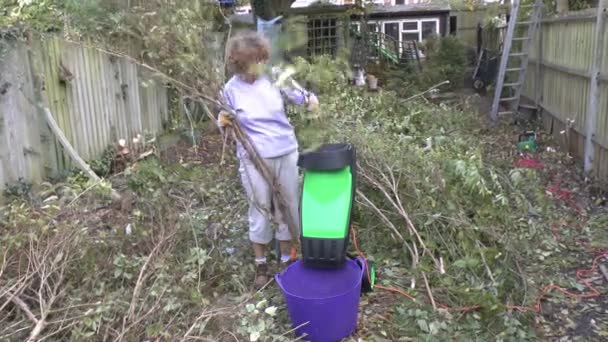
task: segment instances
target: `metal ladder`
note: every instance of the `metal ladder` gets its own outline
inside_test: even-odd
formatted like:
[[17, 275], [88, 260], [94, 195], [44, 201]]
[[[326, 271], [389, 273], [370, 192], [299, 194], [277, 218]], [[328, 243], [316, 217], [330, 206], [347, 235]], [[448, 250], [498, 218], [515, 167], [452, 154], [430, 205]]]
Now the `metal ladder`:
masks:
[[[535, 34], [540, 25], [543, 7], [543, 0], [533, 0], [535, 3], [528, 5], [522, 5], [520, 0], [513, 0], [510, 17], [508, 25], [501, 58], [494, 97], [490, 114], [492, 121], [497, 121], [500, 116], [508, 115], [517, 113], [520, 107], [520, 99], [524, 83], [526, 79], [526, 75], [529, 59], [530, 47]], [[517, 28], [523, 27], [525, 32], [524, 36], [515, 36]], [[500, 111], [501, 104], [510, 104], [509, 110], [504, 111]], [[509, 60], [514, 60], [519, 61], [519, 65], [514, 66], [509, 64]], [[520, 22], [519, 18], [527, 13], [529, 13], [529, 17]], [[517, 75], [516, 80], [509, 80], [511, 75]], [[512, 90], [509, 94], [504, 97], [505, 90]]]

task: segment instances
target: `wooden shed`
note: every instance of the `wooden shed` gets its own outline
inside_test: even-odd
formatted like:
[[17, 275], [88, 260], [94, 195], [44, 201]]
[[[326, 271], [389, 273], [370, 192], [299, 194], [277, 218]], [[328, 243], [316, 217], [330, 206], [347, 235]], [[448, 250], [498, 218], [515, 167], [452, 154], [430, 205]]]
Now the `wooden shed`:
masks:
[[[404, 53], [408, 43], [421, 43], [431, 36], [444, 36], [450, 33], [450, 6], [441, 4], [380, 5], [375, 5], [362, 9], [352, 5], [342, 5], [320, 4], [301, 8], [292, 8], [288, 14], [289, 17], [296, 17], [305, 18], [307, 39], [307, 55], [312, 56], [322, 54], [336, 55], [342, 47], [350, 47], [350, 40], [359, 32], [371, 32], [382, 38], [378, 45], [386, 47], [385, 39], [397, 44], [398, 55]], [[363, 29], [362, 24], [368, 26]]]

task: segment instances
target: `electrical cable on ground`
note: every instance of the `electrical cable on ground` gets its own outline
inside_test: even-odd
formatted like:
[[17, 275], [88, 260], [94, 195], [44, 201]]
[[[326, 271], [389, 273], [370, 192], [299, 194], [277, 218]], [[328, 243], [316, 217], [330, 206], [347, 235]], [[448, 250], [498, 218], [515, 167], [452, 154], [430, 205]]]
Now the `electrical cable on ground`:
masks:
[[[576, 275], [577, 280], [586, 286], [590, 291], [589, 293], [577, 294], [571, 292], [557, 285], [551, 284], [544, 287], [538, 297], [533, 307], [510, 305], [505, 305], [506, 309], [515, 311], [541, 313], [541, 301], [551, 290], [555, 290], [573, 299], [586, 299], [599, 297], [603, 294], [598, 290], [589, 282], [588, 278], [598, 270], [598, 262], [604, 258], [608, 259], [608, 250], [595, 257], [590, 268], [577, 270]], [[354, 227], [351, 227], [353, 244], [358, 254], [364, 261], [368, 279], [371, 279], [370, 270], [366, 256], [359, 247], [357, 237], [357, 233]], [[403, 290], [397, 288], [378, 285], [374, 285], [375, 288], [399, 294], [417, 303], [415, 298]], [[480, 305], [467, 306], [467, 307], [453, 308], [443, 304], [437, 303], [438, 306], [449, 311], [467, 312], [481, 308]]]
[[[364, 254], [360, 249], [358, 245], [357, 234], [355, 229], [351, 226], [352, 240], [358, 255], [364, 260], [367, 278], [371, 280], [370, 268], [368, 264], [367, 259]], [[415, 298], [404, 291], [399, 289], [390, 287], [386, 287], [379, 285], [374, 285], [374, 288], [376, 288], [391, 292], [397, 293], [415, 302], [416, 300]]]

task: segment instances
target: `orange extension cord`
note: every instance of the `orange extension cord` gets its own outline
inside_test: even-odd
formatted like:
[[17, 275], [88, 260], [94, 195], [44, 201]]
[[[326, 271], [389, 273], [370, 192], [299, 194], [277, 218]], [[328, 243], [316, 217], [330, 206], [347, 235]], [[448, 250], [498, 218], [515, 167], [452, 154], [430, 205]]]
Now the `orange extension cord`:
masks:
[[[576, 294], [568, 291], [556, 285], [551, 284], [544, 287], [537, 299], [534, 307], [519, 306], [513, 305], [506, 305], [506, 309], [526, 312], [530, 312], [541, 313], [541, 301], [552, 289], [562, 293], [567, 296], [574, 299], [583, 299], [599, 297], [602, 293], [595, 288], [588, 280], [591, 275], [596, 272], [599, 260], [603, 258], [608, 258], [608, 252], [603, 252], [593, 260], [591, 268], [587, 269], [579, 269], [576, 273], [576, 278], [590, 290], [590, 292], [581, 294]], [[357, 239], [357, 234], [355, 228], [351, 227], [352, 240], [355, 248], [360, 257], [364, 260], [368, 279], [371, 279], [371, 277], [367, 259], [359, 247]], [[415, 298], [404, 291], [396, 288], [375, 285], [374, 288], [396, 293], [416, 302]], [[436, 303], [437, 306], [450, 311], [466, 312], [482, 308], [478, 305], [458, 308], [451, 308], [446, 305]]]

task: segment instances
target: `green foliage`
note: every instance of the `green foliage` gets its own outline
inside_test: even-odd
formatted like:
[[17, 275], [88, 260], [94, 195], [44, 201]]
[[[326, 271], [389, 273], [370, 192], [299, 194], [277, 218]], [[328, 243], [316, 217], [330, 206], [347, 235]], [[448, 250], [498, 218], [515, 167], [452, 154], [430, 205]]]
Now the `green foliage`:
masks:
[[[398, 340], [401, 336], [432, 341], [459, 340], [527, 341], [536, 339], [529, 315], [505, 311], [505, 304], [532, 304], [533, 298], [516, 270], [519, 263], [551, 257], [556, 247], [548, 228], [552, 206], [545, 197], [543, 184], [535, 171], [515, 169], [486, 150], [489, 138], [480, 130], [475, 112], [430, 104], [423, 101], [404, 101], [402, 95], [389, 91], [369, 93], [357, 88], [344, 86], [340, 65], [324, 60], [322, 66], [301, 63], [305, 70], [329, 68], [339, 75], [324, 74], [324, 87], [320, 93], [321, 111], [315, 116], [294, 107], [290, 113], [304, 151], [325, 142], [349, 141], [357, 146], [359, 167], [358, 189], [378, 207], [385, 220], [359, 197], [353, 219], [361, 248], [377, 267], [379, 284], [404, 289], [417, 298], [416, 304], [397, 297], [386, 301], [387, 293], [377, 292], [362, 298], [362, 333], [369, 333], [369, 340]], [[83, 235], [69, 243], [75, 251], [57, 308], [70, 308], [73, 326], [57, 337], [64, 341], [102, 340], [106, 331], [110, 338], [127, 340], [168, 339], [187, 334], [216, 341], [231, 334], [243, 341], [292, 341], [288, 314], [278, 289], [272, 285], [261, 293], [249, 295], [253, 268], [246, 233], [246, 207], [233, 160], [227, 157], [228, 165], [200, 165], [199, 160], [168, 164], [157, 158], [148, 158], [129, 169], [119, 181], [135, 193], [133, 210], [109, 209], [106, 198], [95, 191], [85, 191], [90, 185], [77, 175], [64, 185], [45, 186], [36, 201], [15, 200], [0, 210], [0, 254], [10, 256], [3, 278], [14, 282], [25, 269], [32, 246], [48, 247], [60, 231], [74, 231]], [[395, 192], [428, 250], [415, 264], [406, 247], [418, 242], [386, 193]], [[455, 308], [478, 305], [479, 310], [459, 313], [429, 306], [421, 278], [424, 271], [437, 304]], [[12, 322], [28, 332], [28, 320], [18, 311]], [[442, 257], [445, 273], [439, 272], [431, 256]], [[605, 219], [591, 220], [590, 226], [601, 227]], [[415, 289], [408, 288], [411, 278], [418, 280]], [[137, 315], [128, 319], [132, 305]], [[531, 220], [532, 214], [547, 220]], [[66, 205], [78, 198], [73, 207]], [[141, 294], [133, 299], [138, 287]]]
[[[430, 341], [459, 340], [475, 340], [479, 338], [477, 334], [479, 330], [483, 328], [484, 323], [479, 315], [473, 314], [463, 318], [459, 322], [457, 317], [447, 312], [437, 314], [425, 310], [408, 308], [404, 306], [399, 306], [396, 310], [396, 325], [401, 335], [414, 336], [421, 340]], [[506, 330], [492, 337], [493, 340], [502, 341], [531, 341], [535, 339], [525, 331], [519, 329], [522, 325], [517, 319], [505, 316], [504, 321]]]
[[569, 0], [569, 9], [572, 11], [584, 10], [585, 9], [591, 8], [592, 5], [594, 5], [595, 1], [591, 0]]
[[[571, 11], [576, 11], [588, 9], [597, 6], [597, 1], [593, 0], [568, 0], [568, 9]], [[546, 0], [545, 5], [549, 13], [555, 13], [557, 8], [557, 0]]]
[[[156, 7], [134, 8], [119, 26], [118, 34], [123, 43], [130, 42], [141, 45], [139, 55], [168, 75], [177, 79], [205, 93], [216, 94], [223, 79], [222, 44], [225, 35], [218, 31], [223, 20], [217, 6], [193, 0], [191, 6], [185, 6], [182, 1], [167, 1], [167, 3]], [[121, 46], [120, 42], [113, 41], [112, 46]], [[127, 36], [133, 37], [124, 41]]]
[[34, 0], [24, 1], [21, 0], [17, 1], [10, 1], [5, 5], [9, 16], [4, 17], [1, 26], [8, 26], [18, 24], [24, 24], [39, 32], [50, 32], [62, 30], [66, 24], [77, 30], [81, 33], [88, 33], [108, 31], [112, 29], [112, 23], [119, 20], [120, 10], [125, 8], [112, 1], [94, 0], [46, 0], [42, 1], [38, 0]]
[[167, 176], [166, 172], [156, 159], [150, 159], [152, 160], [147, 160], [139, 164], [137, 170], [127, 172], [128, 180], [128, 184], [131, 190], [144, 194], [148, 194], [152, 193], [162, 185], [167, 182]]
[[70, 40], [93, 42], [98, 46], [123, 54], [131, 56], [160, 70], [165, 74], [206, 93], [216, 94], [223, 80], [222, 43], [224, 39], [225, 19], [217, 3], [194, 0], [127, 1], [107, 0], [33, 0], [31, 1], [9, 1], [6, 7], [9, 16], [0, 16], [0, 27], [18, 25], [32, 29], [36, 33], [59, 32]]
[[105, 150], [100, 158], [90, 161], [89, 165], [96, 174], [101, 177], [107, 177], [110, 173], [112, 168], [112, 164], [114, 160], [116, 153], [116, 149], [111, 147], [110, 147]]
[[310, 62], [301, 57], [295, 58], [294, 66], [297, 71], [297, 79], [302, 81], [309, 89], [318, 93], [326, 93], [335, 90], [336, 85], [345, 83], [351, 75], [349, 64], [345, 57], [335, 58], [327, 55], [315, 56]]
[[[502, 5], [503, 1], [500, 1], [489, 3], [482, 0], [438, 0], [449, 4], [455, 10], [466, 10], [473, 11], [477, 7], [483, 6], [486, 11], [486, 17], [494, 16], [498, 10], [498, 6]], [[568, 0], [569, 10], [574, 11], [583, 10], [596, 6], [597, 2], [596, 0]], [[544, 0], [544, 6], [548, 13], [555, 13], [556, 9], [556, 0]], [[535, 0], [524, 0], [520, 2], [525, 5], [533, 4]]]
[[419, 76], [419, 80], [420, 87], [425, 89], [442, 81], [449, 80], [451, 88], [460, 88], [463, 86], [465, 69], [468, 65], [467, 54], [465, 46], [455, 37], [451, 36], [447, 36], [439, 39], [436, 45], [431, 46], [431, 49], [428, 49], [427, 54], [429, 60], [424, 66], [424, 72]]
[[[390, 314], [393, 325], [382, 319], [376, 333], [391, 341], [406, 336], [427, 340], [525, 340], [534, 338], [528, 315], [504, 312], [505, 304], [531, 301], [516, 270], [517, 262], [551, 254], [537, 247], [554, 244], [547, 236], [548, 222], [531, 220], [531, 213], [550, 218], [541, 180], [534, 171], [513, 169], [490, 158], [484, 147], [488, 138], [479, 129], [474, 111], [431, 105], [423, 101], [405, 102], [403, 94], [448, 79], [458, 80], [466, 59], [458, 42], [447, 38], [431, 48], [430, 60], [422, 77], [399, 87], [403, 92], [383, 91], [371, 94], [344, 85], [349, 72], [344, 61], [322, 57], [312, 63], [296, 60], [299, 77], [320, 93], [322, 112], [312, 115], [297, 107], [290, 110], [303, 149], [310, 149], [324, 142], [348, 141], [356, 144], [362, 171], [357, 188], [380, 208], [376, 211], [363, 203], [360, 195], [354, 218], [361, 246], [369, 257], [377, 261], [380, 284], [402, 288], [413, 278], [419, 280], [415, 289], [407, 290], [419, 299], [417, 303], [390, 301], [388, 305], [371, 301], [363, 306], [367, 322]], [[288, 317], [275, 288], [250, 297], [251, 259], [246, 233], [246, 209], [234, 164], [201, 166], [199, 161], [167, 164], [157, 158], [148, 158], [125, 172], [120, 182], [134, 192], [133, 209], [120, 209], [107, 204], [107, 183], [91, 184], [78, 173], [61, 185], [45, 185], [35, 200], [14, 199], [0, 210], [0, 255], [8, 257], [0, 286], [0, 291], [18, 283], [29, 269], [32, 253], [50, 253], [45, 262], [66, 260], [66, 278], [60, 283], [62, 291], [55, 304], [58, 312], [69, 312], [71, 328], [57, 335], [57, 340], [169, 340], [188, 333], [200, 339], [217, 340], [226, 332], [249, 341], [290, 340]], [[116, 17], [116, 35], [128, 32], [144, 44], [144, 59], [158, 62], [162, 69], [207, 90], [208, 56], [198, 38], [209, 28], [203, 25], [189, 35], [188, 25], [205, 15], [195, 6], [190, 9], [158, 5], [158, 12], [148, 14], [147, 9], [131, 9]], [[455, 314], [426, 305], [420, 279], [424, 271], [437, 302], [454, 307], [480, 305], [478, 311]], [[396, 199], [402, 204], [430, 253], [420, 255], [416, 265], [406, 247], [418, 243], [401, 214], [394, 208]], [[29, 331], [29, 319], [19, 310], [7, 319], [18, 330]], [[442, 256], [446, 273], [439, 272], [431, 256]], [[36, 283], [27, 288], [26, 299], [36, 298]], [[76, 236], [58, 242], [65, 232], [75, 232]], [[58, 246], [70, 251], [70, 258], [65, 260]], [[103, 160], [95, 166], [101, 173], [108, 164]], [[55, 323], [63, 314], [51, 317]], [[601, 227], [602, 220], [590, 223]], [[47, 331], [58, 328], [49, 324]]]
[[238, 332], [241, 336], [245, 336], [250, 341], [256, 341], [261, 342], [272, 341], [283, 342], [292, 341], [289, 337], [282, 334], [277, 334], [275, 327], [285, 323], [278, 314], [279, 308], [271, 305], [267, 299], [260, 299], [255, 304], [251, 303], [241, 308], [239, 313], [240, 319]]
[[13, 184], [9, 185], [4, 191], [3, 196], [4, 196], [10, 199], [29, 196], [32, 189], [32, 184], [24, 181], [23, 179], [19, 179], [18, 181]]
[[[508, 300], [522, 301], [521, 280], [512, 271], [515, 261], [530, 253], [535, 242], [545, 237], [539, 230], [532, 231], [525, 223], [530, 210], [542, 213], [548, 202], [542, 195], [540, 180], [534, 172], [509, 168], [503, 169], [488, 162], [479, 137], [476, 114], [469, 110], [461, 111], [443, 106], [434, 106], [419, 102], [403, 102], [399, 94], [388, 91], [369, 93], [356, 89], [337, 86], [334, 91], [323, 93], [321, 113], [317, 119], [312, 119], [297, 111], [293, 113], [302, 147], [307, 150], [328, 142], [349, 141], [357, 146], [361, 174], [358, 187], [401, 232], [407, 245], [417, 243], [404, 228], [403, 217], [395, 212], [394, 206], [383, 191], [396, 191], [430, 253], [442, 256], [447, 274], [439, 275], [431, 258], [421, 258], [416, 270], [409, 268], [413, 261], [406, 249], [384, 221], [359, 197], [354, 226], [359, 227], [359, 241], [368, 256], [385, 261], [379, 271], [380, 283], [386, 286], [403, 286], [403, 277], [424, 271], [434, 275], [429, 279], [431, 287], [443, 289], [434, 296], [438, 302], [455, 307], [479, 305], [484, 309], [467, 317], [467, 324], [462, 324], [434, 313], [424, 317], [402, 315], [403, 322], [384, 330], [390, 336], [432, 336], [431, 340], [459, 337], [465, 340], [484, 334], [489, 337], [499, 336], [505, 340], [524, 340], [532, 338], [526, 316], [517, 315], [511, 320], [501, 311]], [[436, 60], [446, 61], [453, 57], [444, 50], [454, 48], [454, 41], [446, 41]], [[394, 262], [406, 267], [388, 267]], [[392, 177], [398, 181], [394, 184], [389, 181]], [[455, 59], [462, 61], [462, 54]]]
[[412, 62], [406, 65], [395, 65], [382, 61], [377, 64], [368, 64], [365, 68], [366, 72], [378, 77], [380, 83], [383, 88], [394, 92], [403, 97], [408, 97], [428, 89], [444, 81], [450, 81], [449, 85], [443, 86], [442, 89], [461, 89], [464, 85], [464, 73], [469, 63], [467, 49], [458, 38], [450, 36], [440, 38], [431, 37], [421, 47], [426, 57], [421, 61], [423, 70], [419, 73], [417, 62]]

